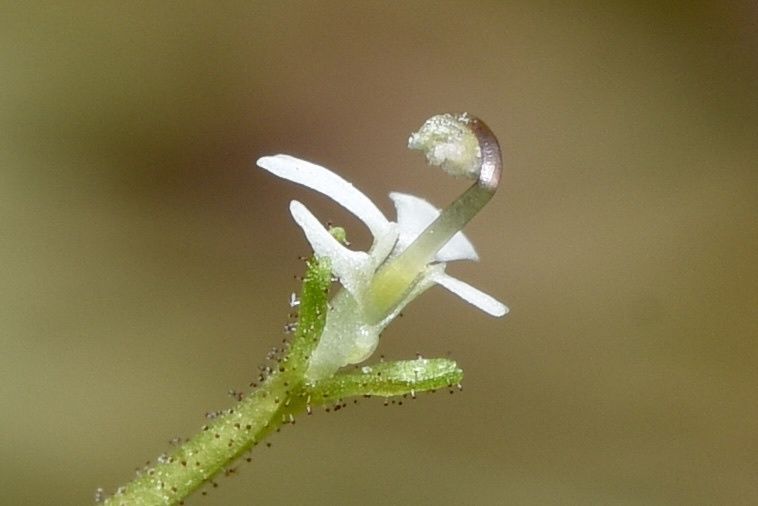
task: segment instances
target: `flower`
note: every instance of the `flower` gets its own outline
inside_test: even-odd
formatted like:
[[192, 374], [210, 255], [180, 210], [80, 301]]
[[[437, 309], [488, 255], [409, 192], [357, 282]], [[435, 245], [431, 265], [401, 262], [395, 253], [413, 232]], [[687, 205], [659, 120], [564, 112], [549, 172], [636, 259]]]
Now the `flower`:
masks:
[[[390, 222], [369, 198], [340, 176], [321, 166], [287, 155], [278, 155], [261, 157], [257, 162], [260, 167], [277, 176], [313, 189], [332, 199], [360, 219], [373, 234], [373, 244], [367, 252], [351, 250], [334, 237], [303, 204], [295, 200], [290, 203], [290, 211], [295, 221], [303, 230], [317, 257], [329, 259], [332, 271], [344, 288], [337, 293], [331, 302], [324, 330], [318, 345], [311, 356], [306, 376], [310, 382], [330, 376], [343, 366], [361, 362], [370, 356], [377, 346], [380, 333], [409, 302], [435, 284], [442, 286], [488, 314], [499, 317], [509, 312], [507, 307], [487, 294], [445, 273], [446, 262], [458, 260], [479, 260], [476, 251], [460, 229], [485, 204], [495, 189], [477, 182], [454, 203], [442, 212], [420, 197], [396, 192], [389, 193], [397, 211], [397, 222]], [[411, 147], [436, 149], [436, 164], [455, 165], [448, 153], [460, 159], [460, 151], [449, 147], [455, 143], [439, 132], [439, 115], [411, 137]], [[471, 117], [445, 115], [459, 130], [461, 122], [468, 127]], [[435, 129], [432, 136], [424, 135], [426, 126]], [[471, 159], [462, 161], [471, 175]], [[441, 138], [448, 143], [446, 148], [439, 149]], [[481, 159], [478, 164], [485, 170], [487, 159]], [[477, 148], [475, 156], [483, 158]]]

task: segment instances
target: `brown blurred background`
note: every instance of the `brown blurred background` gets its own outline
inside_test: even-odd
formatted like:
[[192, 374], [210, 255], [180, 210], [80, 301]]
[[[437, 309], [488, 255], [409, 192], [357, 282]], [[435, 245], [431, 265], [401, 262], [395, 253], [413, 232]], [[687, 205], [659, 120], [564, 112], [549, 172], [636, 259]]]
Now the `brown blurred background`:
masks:
[[4, 7], [0, 20], [0, 391], [0, 501], [4, 504], [88, 504], [98, 486], [111, 490], [132, 477], [133, 469], [167, 449], [171, 436], [189, 436], [204, 423], [204, 412], [231, 405], [226, 390], [245, 387], [269, 348], [279, 342], [307, 244], [286, 211], [289, 198], [302, 199], [320, 218], [344, 225], [360, 248], [369, 235], [340, 209], [311, 193], [257, 171], [252, 162], [263, 154], [287, 152], [335, 168], [395, 216], [386, 194], [393, 189], [422, 195], [441, 207], [465, 187], [427, 168], [421, 155], [404, 149], [408, 134], [434, 113], [465, 110], [480, 115], [499, 136], [508, 160], [501, 192], [467, 230], [483, 261], [450, 266], [448, 271], [505, 301], [513, 312], [503, 320], [491, 319], [437, 288], [415, 302], [384, 336], [379, 352], [390, 358], [451, 355], [466, 371], [463, 394], [437, 393], [394, 408], [372, 399], [338, 414], [317, 414], [282, 432], [207, 497], [191, 498], [191, 505], [254, 504], [548, 504], [681, 505], [758, 503], [758, 269], [755, 262], [758, 243], [758, 9], [753, 2], [597, 2], [560, 6], [551, 2], [243, 2], [76, 2]]

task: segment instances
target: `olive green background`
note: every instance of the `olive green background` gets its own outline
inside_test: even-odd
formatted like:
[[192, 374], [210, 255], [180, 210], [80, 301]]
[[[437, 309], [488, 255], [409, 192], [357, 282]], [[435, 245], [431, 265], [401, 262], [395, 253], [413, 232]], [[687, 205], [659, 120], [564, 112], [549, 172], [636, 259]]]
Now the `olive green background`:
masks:
[[282, 151], [324, 164], [358, 185], [392, 218], [389, 190], [419, 194], [442, 207], [466, 185], [427, 167], [421, 155], [404, 149], [408, 134], [434, 113], [465, 110], [481, 116], [499, 136], [507, 160], [502, 189], [467, 229], [482, 262], [451, 265], [447, 270], [509, 304], [511, 315], [494, 320], [437, 288], [415, 301], [385, 333], [378, 352], [392, 359], [422, 355], [455, 357], [466, 372], [463, 393], [427, 395], [398, 407], [369, 399], [338, 413], [317, 413], [286, 429], [204, 497], [190, 498], [190, 505], [265, 504], [689, 505], [758, 503], [758, 166], [758, 9], [753, 2], [81, 2], [4, 5], [0, 19], [0, 499], [3, 504], [89, 504], [98, 485], [110, 491], [133, 476], [133, 469], [167, 449], [170, 437], [191, 435], [204, 421], [204, 412], [229, 406], [228, 389], [246, 387], [269, 348], [279, 343], [308, 245], [286, 211], [289, 199], [303, 200], [322, 220], [345, 225], [356, 247], [365, 248], [370, 238], [360, 224], [323, 198], [253, 168], [256, 157]]

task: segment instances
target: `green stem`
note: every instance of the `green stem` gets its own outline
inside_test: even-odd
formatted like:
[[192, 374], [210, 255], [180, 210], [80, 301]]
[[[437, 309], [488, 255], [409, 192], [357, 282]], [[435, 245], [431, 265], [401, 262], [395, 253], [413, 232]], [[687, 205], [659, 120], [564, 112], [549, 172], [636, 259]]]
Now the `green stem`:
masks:
[[289, 351], [281, 360], [278, 368], [254, 391], [234, 407], [226, 411], [171, 454], [161, 459], [155, 466], [145, 469], [135, 480], [118, 490], [116, 494], [105, 501], [106, 506], [141, 506], [178, 504], [191, 493], [230, 465], [240, 456], [259, 442], [272, 431], [294, 419], [294, 415], [305, 409], [304, 376], [309, 355], [317, 344], [325, 323], [328, 292], [331, 281], [331, 271], [328, 261], [309, 260], [303, 284], [298, 328]]
[[137, 478], [106, 501], [105, 505], [172, 505], [177, 504], [206, 482], [226, 468], [241, 455], [250, 449], [272, 431], [289, 421], [289, 416], [302, 407], [298, 402], [294, 404], [288, 394], [288, 374], [277, 374], [269, 378], [250, 396], [203, 428], [201, 432], [186, 442], [172, 454], [153, 467], [146, 470]]
[[235, 406], [219, 415], [208, 425], [169, 455], [162, 456], [155, 465], [142, 470], [137, 478], [121, 488], [103, 503], [108, 506], [156, 506], [181, 504], [184, 499], [216, 475], [229, 470], [234, 461], [284, 424], [295, 422], [293, 418], [312, 406], [337, 403], [350, 396], [390, 396], [407, 395], [454, 386], [462, 380], [462, 372], [453, 361], [446, 359], [422, 359], [382, 363], [336, 374], [314, 384], [306, 383], [305, 376], [309, 357], [318, 342], [325, 323], [328, 291], [332, 276], [327, 261], [308, 261], [308, 267], [301, 294], [299, 326], [288, 353], [278, 363], [277, 369], [252, 392]]

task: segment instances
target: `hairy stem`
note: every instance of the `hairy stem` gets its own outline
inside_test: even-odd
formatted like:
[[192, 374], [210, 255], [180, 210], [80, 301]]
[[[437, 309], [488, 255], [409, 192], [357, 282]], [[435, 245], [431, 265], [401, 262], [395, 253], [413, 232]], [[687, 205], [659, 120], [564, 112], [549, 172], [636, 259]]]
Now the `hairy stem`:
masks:
[[107, 506], [125, 505], [170, 505], [177, 504], [215, 475], [226, 469], [241, 455], [253, 447], [272, 431], [293, 420], [296, 413], [305, 409], [306, 398], [303, 393], [304, 375], [309, 355], [317, 344], [325, 323], [328, 292], [331, 281], [329, 262], [309, 260], [301, 294], [299, 324], [290, 350], [281, 360], [277, 369], [253, 392], [234, 407], [224, 412], [192, 438], [169, 455], [161, 457], [156, 465], [143, 470], [137, 478], [117, 491], [115, 495], [104, 501]]
[[250, 396], [222, 415], [170, 455], [162, 458], [158, 464], [147, 470], [105, 502], [106, 505], [170, 505], [177, 504], [204, 483], [228, 467], [232, 462], [259, 442], [269, 433], [288, 421], [294, 409], [303, 407], [293, 405], [287, 393], [287, 374], [279, 374], [270, 377]]
[[186, 497], [219, 474], [231, 471], [234, 462], [282, 425], [294, 422], [296, 416], [312, 406], [338, 404], [345, 398], [355, 396], [388, 396], [409, 395], [454, 386], [462, 380], [462, 372], [453, 361], [446, 359], [422, 359], [382, 363], [336, 374], [315, 384], [306, 383], [305, 377], [309, 358], [317, 343], [325, 325], [328, 291], [332, 278], [328, 262], [310, 260], [301, 293], [299, 325], [288, 353], [278, 361], [278, 366], [245, 398], [232, 408], [221, 413], [197, 434], [171, 453], [160, 457], [155, 465], [144, 468], [133, 481], [122, 487], [103, 503], [108, 506], [152, 506], [181, 504]]

